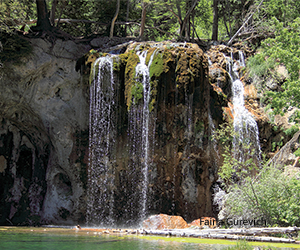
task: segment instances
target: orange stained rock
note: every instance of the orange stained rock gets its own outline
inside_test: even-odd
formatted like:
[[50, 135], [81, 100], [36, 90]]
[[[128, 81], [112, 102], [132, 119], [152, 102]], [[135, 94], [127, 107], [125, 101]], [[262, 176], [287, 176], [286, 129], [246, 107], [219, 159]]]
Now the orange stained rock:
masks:
[[246, 99], [253, 98], [251, 99], [256, 99], [257, 97], [257, 90], [254, 85], [250, 84], [251, 85], [245, 85], [244, 88], [244, 95]]
[[157, 215], [153, 215], [144, 221], [143, 222], [143, 228], [146, 229], [158, 230], [167, 229], [183, 229], [188, 227], [188, 225], [184, 219], [180, 216], [172, 216], [164, 214], [159, 214]]
[[224, 107], [223, 109], [225, 114], [228, 118], [232, 119], [234, 118], [233, 109], [233, 104], [230, 102], [228, 102], [228, 107]]

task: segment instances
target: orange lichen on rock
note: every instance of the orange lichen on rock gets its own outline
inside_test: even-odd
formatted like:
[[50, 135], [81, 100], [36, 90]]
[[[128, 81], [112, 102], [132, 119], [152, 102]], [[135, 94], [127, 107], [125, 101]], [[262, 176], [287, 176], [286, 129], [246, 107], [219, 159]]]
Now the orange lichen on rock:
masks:
[[228, 107], [223, 107], [224, 112], [225, 116], [231, 120], [235, 119], [234, 118], [233, 109], [233, 104], [230, 102], [228, 102]]
[[172, 216], [164, 214], [159, 214], [157, 215], [153, 215], [144, 221], [143, 222], [143, 228], [146, 229], [158, 230], [167, 229], [183, 229], [188, 227], [188, 225], [186, 221], [180, 216]]

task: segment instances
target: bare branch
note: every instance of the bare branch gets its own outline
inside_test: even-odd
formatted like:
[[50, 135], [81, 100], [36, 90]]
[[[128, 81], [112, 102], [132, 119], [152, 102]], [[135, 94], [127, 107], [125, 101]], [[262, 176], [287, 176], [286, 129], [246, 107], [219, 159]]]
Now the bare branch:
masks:
[[261, 1], [255, 11], [253, 11], [253, 12], [242, 25], [232, 38], [228, 41], [227, 45], [230, 45], [233, 41], [235, 38], [240, 32], [252, 17], [254, 14], [259, 8], [263, 2], [265, 0], [261, 0]]

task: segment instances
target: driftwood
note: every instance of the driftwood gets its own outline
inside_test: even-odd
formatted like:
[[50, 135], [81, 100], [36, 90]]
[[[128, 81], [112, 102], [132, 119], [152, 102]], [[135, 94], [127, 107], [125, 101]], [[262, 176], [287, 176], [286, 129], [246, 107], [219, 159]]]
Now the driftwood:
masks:
[[228, 46], [231, 45], [231, 44], [235, 38], [241, 31], [248, 22], [250, 20], [254, 14], [260, 7], [264, 0], [261, 0], [261, 1], [256, 9], [247, 19], [238, 30], [230, 40], [229, 40], [227, 44]]
[[129, 45], [134, 42], [132, 41], [128, 41], [130, 42], [123, 43], [109, 48], [101, 50], [102, 52], [107, 53], [108, 53], [112, 51], [116, 51], [124, 49], [125, 50], [128, 46]]
[[251, 228], [245, 229], [247, 228], [225, 229], [205, 229], [199, 230], [183, 229], [161, 230], [143, 230], [142, 234], [166, 236], [187, 237], [205, 238], [220, 239], [240, 240], [255, 241], [266, 242], [289, 243], [293, 243], [297, 242], [293, 239], [282, 238], [269, 236], [260, 236], [263, 235], [268, 235], [278, 233], [295, 233], [300, 231], [300, 228], [296, 227], [288, 227], [284, 228]]

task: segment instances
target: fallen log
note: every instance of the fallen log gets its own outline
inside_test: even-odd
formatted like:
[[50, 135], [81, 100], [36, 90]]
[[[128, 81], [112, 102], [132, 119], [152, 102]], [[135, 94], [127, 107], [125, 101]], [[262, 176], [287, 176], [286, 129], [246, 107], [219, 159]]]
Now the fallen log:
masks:
[[206, 229], [200, 230], [204, 232], [216, 233], [235, 234], [251, 235], [255, 235], [274, 234], [278, 234], [295, 233], [298, 231], [300, 231], [300, 228], [298, 227], [275, 227], [271, 228], [240, 228], [220, 229]]
[[255, 241], [266, 242], [289, 243], [293, 243], [297, 242], [293, 239], [282, 238], [278, 237], [264, 236], [258, 236], [263, 234], [286, 233], [291, 233], [295, 232], [300, 231], [300, 228], [296, 227], [287, 227], [285, 228], [251, 228], [245, 229], [247, 228], [227, 229], [204, 229], [200, 230], [182, 229], [160, 230], [143, 230], [140, 234], [151, 235], [166, 236], [185, 237], [206, 238], [219, 239], [240, 240]]

